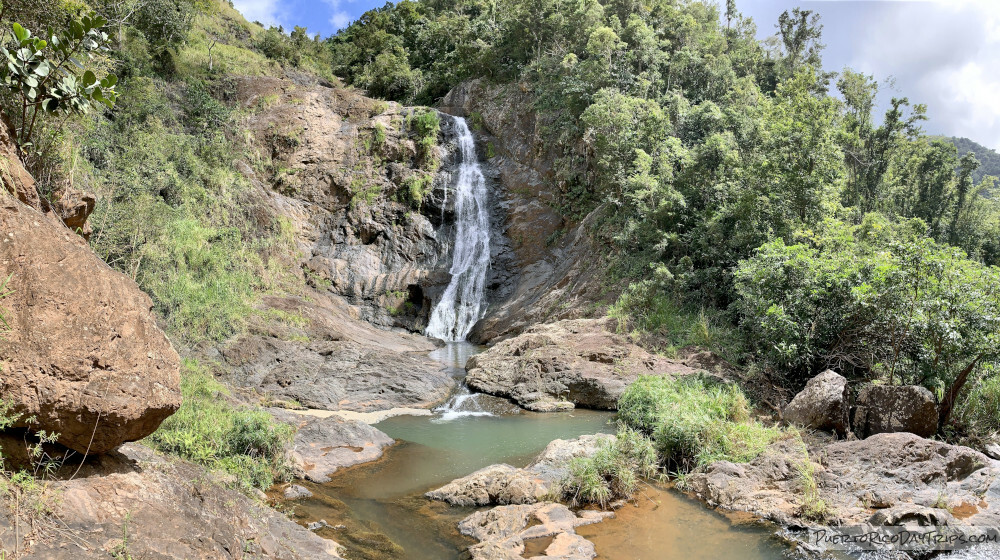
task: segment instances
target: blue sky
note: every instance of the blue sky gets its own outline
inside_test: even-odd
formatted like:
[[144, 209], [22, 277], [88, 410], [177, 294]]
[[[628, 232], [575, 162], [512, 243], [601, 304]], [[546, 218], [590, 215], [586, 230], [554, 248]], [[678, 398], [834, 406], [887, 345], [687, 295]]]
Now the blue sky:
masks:
[[[927, 132], [967, 137], [995, 149], [1000, 149], [1000, 0], [798, 0], [737, 0], [738, 9], [756, 21], [760, 38], [773, 35], [778, 15], [783, 11], [797, 6], [821, 13], [824, 29], [824, 65], [827, 70], [840, 70], [846, 66], [871, 74], [884, 83], [881, 106], [884, 110], [892, 96], [907, 96], [913, 103], [927, 103], [930, 121], [925, 124]], [[385, 5], [385, 0], [234, 0], [234, 4], [248, 19], [281, 24], [289, 29], [295, 25], [305, 26], [312, 32], [327, 36], [356, 19], [367, 10]]]

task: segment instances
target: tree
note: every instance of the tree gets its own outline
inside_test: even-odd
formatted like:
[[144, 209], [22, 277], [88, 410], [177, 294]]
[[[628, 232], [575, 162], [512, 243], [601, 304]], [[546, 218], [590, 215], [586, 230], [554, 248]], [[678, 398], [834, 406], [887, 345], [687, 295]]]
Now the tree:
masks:
[[741, 324], [750, 346], [762, 359], [762, 364], [776, 372], [787, 372], [800, 379], [832, 366], [849, 376], [880, 379], [888, 383], [914, 383], [923, 385], [939, 394], [941, 426], [946, 425], [969, 380], [978, 377], [977, 372], [992, 371], [1000, 359], [1000, 268], [988, 267], [967, 258], [962, 251], [925, 237], [926, 226], [918, 220], [895, 224], [873, 213], [859, 225], [853, 226], [830, 220], [817, 233], [803, 232], [792, 246], [778, 240], [763, 245], [753, 257], [742, 262], [735, 275]]
[[848, 175], [843, 201], [846, 205], [859, 207], [859, 216], [878, 210], [887, 210], [883, 207], [888, 195], [884, 179], [893, 155], [904, 140], [915, 138], [920, 132], [919, 123], [925, 119], [926, 108], [922, 105], [915, 106], [909, 116], [904, 116], [904, 108], [910, 106], [907, 98], [894, 98], [881, 126], [875, 127], [872, 118], [872, 112], [879, 87], [872, 77], [847, 69], [842, 74], [837, 86], [844, 98], [846, 111], [844, 132], [841, 142], [844, 152]]
[[48, 33], [48, 41], [34, 36], [17, 22], [12, 26], [16, 44], [14, 51], [0, 45], [0, 57], [6, 60], [6, 65], [0, 68], [0, 78], [16, 100], [16, 115], [5, 115], [16, 124], [17, 141], [22, 152], [28, 149], [41, 114], [87, 114], [95, 101], [112, 108], [117, 98], [117, 78], [111, 73], [102, 78], [83, 65], [97, 53], [106, 50], [108, 36], [102, 29], [108, 22], [96, 14], [71, 22], [63, 34]]

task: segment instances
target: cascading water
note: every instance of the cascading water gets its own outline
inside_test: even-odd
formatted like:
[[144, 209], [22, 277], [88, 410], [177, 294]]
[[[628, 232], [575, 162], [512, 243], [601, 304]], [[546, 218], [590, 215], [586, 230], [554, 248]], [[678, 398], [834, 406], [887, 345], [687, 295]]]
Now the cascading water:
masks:
[[465, 119], [455, 116], [455, 129], [458, 140], [460, 160], [457, 183], [454, 190], [457, 233], [454, 244], [452, 265], [450, 270], [451, 280], [440, 300], [432, 312], [425, 335], [447, 341], [463, 341], [481, 316], [484, 308], [486, 274], [490, 264], [490, 223], [487, 208], [487, 195], [486, 182], [478, 160], [474, 139]]

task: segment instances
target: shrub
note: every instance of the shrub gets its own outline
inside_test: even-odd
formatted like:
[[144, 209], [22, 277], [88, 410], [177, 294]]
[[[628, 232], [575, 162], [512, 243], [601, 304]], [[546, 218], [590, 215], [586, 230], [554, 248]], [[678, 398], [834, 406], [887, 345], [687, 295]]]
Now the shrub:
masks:
[[947, 424], [954, 405], [960, 405], [965, 385], [1000, 361], [1000, 269], [969, 260], [962, 251], [924, 237], [925, 226], [917, 220], [898, 225], [872, 213], [857, 227], [830, 220], [819, 233], [800, 233], [801, 242], [790, 246], [779, 240], [763, 245], [753, 257], [742, 262], [735, 275], [744, 334], [766, 368], [803, 378], [825, 367], [867, 378], [880, 377], [889, 383], [920, 383], [941, 395], [941, 425]]
[[768, 427], [752, 419], [750, 403], [737, 386], [721, 385], [701, 377], [676, 378], [649, 376], [639, 379], [628, 388], [619, 400], [619, 418], [628, 426], [653, 439], [661, 460], [676, 472], [684, 473], [720, 460], [747, 462], [758, 456], [767, 446], [781, 435], [780, 429]]
[[228, 390], [214, 379], [210, 371], [192, 359], [183, 362], [181, 387], [184, 400], [180, 409], [163, 423], [160, 428], [144, 441], [154, 448], [233, 475], [239, 487], [265, 489], [273, 484], [276, 478], [284, 478], [289, 473], [284, 450], [291, 440], [294, 430], [289, 426], [276, 420], [263, 410], [234, 404], [227, 399]]
[[659, 473], [656, 451], [651, 440], [636, 430], [621, 424], [614, 442], [603, 441], [594, 456], [577, 458], [571, 461], [568, 475], [560, 484], [560, 492], [571, 504], [594, 503], [604, 507], [613, 501], [629, 497], [636, 491], [640, 478], [651, 478]]

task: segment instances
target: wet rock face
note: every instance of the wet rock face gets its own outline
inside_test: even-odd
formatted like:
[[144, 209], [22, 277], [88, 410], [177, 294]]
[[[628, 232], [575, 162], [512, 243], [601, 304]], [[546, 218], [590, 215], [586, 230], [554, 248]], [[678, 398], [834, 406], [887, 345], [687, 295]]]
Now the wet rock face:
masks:
[[276, 99], [268, 109], [257, 114], [250, 123], [262, 157], [273, 162], [273, 170], [259, 176], [247, 167], [245, 174], [267, 187], [277, 213], [292, 226], [299, 250], [298, 264], [315, 288], [343, 298], [358, 308], [361, 319], [383, 327], [397, 327], [420, 333], [425, 327], [438, 293], [449, 283], [455, 200], [445, 192], [454, 189], [458, 156], [451, 119], [443, 118], [435, 156], [441, 163], [440, 171], [433, 175], [433, 186], [418, 205], [412, 201], [411, 187], [416, 179], [424, 180], [430, 167], [415, 143], [416, 138], [408, 123], [412, 109], [364, 97], [355, 91], [318, 85], [297, 85], [279, 79], [245, 78], [237, 82], [235, 102], [253, 108], [264, 99]]
[[[394, 444], [394, 440], [380, 431], [366, 424], [333, 416], [326, 418], [312, 417], [278, 409], [269, 409], [270, 413], [281, 421], [289, 424], [297, 429], [289, 455], [298, 478], [321, 484], [330, 481], [330, 477], [340, 469], [376, 460], [382, 456], [384, 449]], [[291, 499], [303, 496], [295, 495]]]
[[687, 489], [712, 505], [753, 513], [785, 525], [809, 524], [802, 516], [804, 502], [800, 474], [802, 465], [811, 460], [819, 495], [829, 506], [832, 524], [882, 524], [909, 518], [951, 518], [949, 510], [965, 512], [965, 523], [993, 526], [1000, 520], [1000, 474], [987, 457], [971, 449], [924, 439], [910, 433], [876, 434], [862, 441], [846, 441], [811, 446], [807, 457], [800, 442], [789, 440], [776, 442], [763, 454], [749, 464], [715, 463], [704, 472], [691, 474], [686, 482]]
[[501, 342], [468, 360], [466, 383], [475, 390], [512, 399], [523, 407], [538, 411], [560, 410], [576, 406], [609, 410], [616, 409], [618, 399], [627, 386], [641, 375], [677, 375], [694, 374], [696, 370], [685, 365], [650, 354], [621, 336], [610, 332], [611, 323], [607, 320], [582, 319], [535, 326], [523, 334]]
[[596, 523], [615, 514], [608, 512], [582, 511], [576, 514], [564, 505], [547, 502], [530, 505], [508, 505], [474, 513], [459, 523], [459, 529], [462, 534], [478, 539], [480, 543], [471, 547], [469, 551], [473, 560], [524, 560], [525, 541], [551, 539], [542, 557], [557, 558], [565, 560], [591, 560], [597, 556], [594, 545], [574, 532], [576, 527]]
[[842, 435], [848, 432], [849, 396], [847, 379], [832, 370], [828, 370], [811, 379], [803, 390], [797, 394], [783, 412], [784, 420], [789, 423], [814, 429], [829, 431]]
[[[277, 512], [228, 487], [202, 468], [186, 462], [166, 458], [139, 444], [123, 445], [120, 451], [84, 465], [74, 480], [49, 482], [59, 499], [53, 501], [53, 521], [35, 520], [35, 531], [25, 534], [26, 521], [21, 519], [20, 546], [24, 558], [55, 560], [105, 559], [114, 557], [113, 551], [122, 541], [123, 532], [128, 535], [127, 551], [131, 558], [146, 558], [164, 560], [234, 560], [248, 558], [262, 558], [278, 560], [339, 560], [339, 544], [315, 535]], [[0, 550], [14, 550], [15, 531], [10, 516], [0, 514]]]
[[279, 398], [296, 401], [309, 408], [369, 412], [401, 407], [428, 408], [445, 400], [456, 383], [446, 368], [418, 356], [384, 350], [348, 341], [318, 341], [306, 343], [269, 338], [243, 338], [224, 352], [227, 362], [240, 370], [239, 383], [254, 387]]
[[11, 277], [8, 287], [13, 292], [0, 303], [11, 329], [0, 339], [0, 396], [13, 401], [17, 412], [36, 419], [34, 423], [20, 422], [22, 426], [58, 434], [60, 443], [78, 452], [105, 453], [126, 442], [140, 439], [150, 434], [181, 405], [178, 356], [154, 319], [151, 300], [132, 280], [116, 272], [96, 257], [82, 240], [65, 227], [46, 218], [43, 214], [8, 197], [0, 205], [0, 277]]
[[853, 430], [860, 437], [868, 437], [874, 434], [904, 432], [912, 433], [922, 437], [931, 437], [937, 432], [939, 416], [938, 406], [933, 394], [924, 387], [914, 386], [892, 386], [870, 385], [863, 389], [858, 398], [853, 417]]
[[496, 195], [495, 215], [502, 237], [495, 249], [490, 278], [490, 313], [470, 332], [470, 341], [488, 343], [519, 334], [534, 324], [586, 316], [586, 304], [603, 298], [602, 286], [596, 281], [604, 269], [598, 257], [604, 252], [594, 248], [588, 233], [590, 222], [568, 222], [559, 212], [561, 196], [556, 168], [563, 155], [559, 147], [545, 141], [541, 129], [552, 124], [544, 117], [524, 108], [533, 106], [533, 98], [516, 87], [493, 87], [477, 79], [459, 85], [439, 102], [442, 112], [468, 117], [481, 146], [486, 145], [486, 167], [496, 178], [492, 192]]

